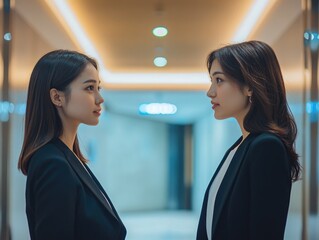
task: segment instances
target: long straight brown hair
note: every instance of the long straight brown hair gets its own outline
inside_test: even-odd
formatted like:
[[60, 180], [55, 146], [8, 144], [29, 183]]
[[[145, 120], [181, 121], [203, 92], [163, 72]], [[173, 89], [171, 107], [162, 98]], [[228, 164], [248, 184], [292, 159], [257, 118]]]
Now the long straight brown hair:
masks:
[[[70, 92], [69, 86], [72, 81], [83, 71], [87, 64], [92, 64], [97, 70], [97, 64], [95, 60], [79, 52], [66, 50], [56, 50], [46, 54], [38, 60], [34, 68], [31, 75], [28, 89], [25, 121], [24, 138], [22, 148], [19, 158], [18, 167], [22, 172], [23, 174], [27, 175], [28, 167], [28, 162], [35, 151], [55, 138], [58, 138], [63, 132], [63, 128], [62, 123], [57, 111], [50, 98], [50, 89], [54, 88], [65, 93], [67, 97]], [[80, 159], [83, 163], [87, 161], [82, 154], [80, 150], [77, 136], [76, 136], [73, 147], [73, 151]]]
[[296, 124], [287, 102], [286, 97], [286, 92], [280, 66], [274, 51], [268, 44], [258, 41], [249, 41], [236, 44], [229, 45], [216, 50], [210, 53], [207, 59], [207, 66], [209, 73], [213, 62], [216, 58], [225, 73], [237, 82], [240, 87], [248, 86], [252, 91], [251, 104], [250, 109], [244, 119], [244, 127], [246, 131], [253, 133], [271, 132], [279, 137], [284, 144], [288, 152], [290, 159], [292, 181], [298, 180], [301, 167], [298, 160], [298, 156], [295, 150], [295, 141], [297, 133], [297, 129]]

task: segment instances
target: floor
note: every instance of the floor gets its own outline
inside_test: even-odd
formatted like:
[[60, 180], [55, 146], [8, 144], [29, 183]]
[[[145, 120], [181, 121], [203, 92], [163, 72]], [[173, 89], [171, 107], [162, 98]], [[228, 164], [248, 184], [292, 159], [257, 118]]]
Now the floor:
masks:
[[[198, 220], [198, 215], [188, 211], [164, 211], [162, 212], [130, 213], [121, 214], [121, 218], [126, 226], [128, 232], [126, 240], [195, 240]], [[289, 213], [287, 221], [285, 235], [285, 240], [301, 240], [301, 230], [302, 228], [300, 215]], [[312, 226], [308, 234], [308, 240], [319, 240], [319, 217], [311, 217], [309, 220], [309, 226]]]
[[196, 235], [197, 223], [198, 219], [192, 212], [186, 211], [168, 211], [164, 212], [155, 212], [132, 214], [121, 214], [121, 218], [126, 226], [128, 234], [126, 240], [194, 240]]
[[[121, 218], [127, 229], [127, 236], [126, 240], [195, 240], [198, 221], [198, 215], [190, 211], [160, 211], [156, 212], [120, 213]], [[284, 240], [301, 240], [301, 235], [302, 223], [300, 214], [294, 214], [290, 213], [288, 216]], [[27, 227], [26, 219], [21, 220], [21, 214], [15, 218], [14, 214], [12, 220], [15, 224], [12, 227], [13, 240], [30, 240]], [[315, 217], [310, 217], [308, 220], [309, 231], [308, 232], [308, 240], [319, 240], [319, 216]]]

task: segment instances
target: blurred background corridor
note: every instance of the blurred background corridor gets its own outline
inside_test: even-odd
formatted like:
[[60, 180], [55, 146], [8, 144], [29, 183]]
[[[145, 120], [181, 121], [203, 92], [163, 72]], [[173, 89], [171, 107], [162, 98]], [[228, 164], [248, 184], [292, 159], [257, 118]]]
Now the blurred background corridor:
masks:
[[303, 179], [293, 184], [289, 213], [285, 236], [285, 240], [319, 240], [318, 194], [319, 190], [318, 121], [318, 58], [319, 36], [318, 0], [83, 0], [0, 0], [0, 27], [1, 39], [0, 82], [1, 162], [0, 166], [1, 202], [1, 239], [6, 240], [5, 231], [11, 232], [12, 240], [29, 240], [29, 236], [25, 211], [25, 176], [16, 168], [23, 138], [23, 128], [28, 81], [33, 67], [42, 55], [54, 49], [69, 49], [83, 52], [98, 60], [105, 102], [99, 126], [94, 127], [81, 125], [79, 131], [80, 143], [90, 161], [89, 165], [109, 195], [119, 212], [128, 231], [127, 240], [194, 240], [205, 188], [228, 147], [242, 135], [234, 119], [219, 121], [214, 119], [210, 101], [206, 96], [210, 81], [205, 64], [209, 52], [226, 44], [248, 40], [261, 40], [272, 46], [277, 55], [283, 71], [289, 104], [298, 126], [297, 149], [303, 169]]

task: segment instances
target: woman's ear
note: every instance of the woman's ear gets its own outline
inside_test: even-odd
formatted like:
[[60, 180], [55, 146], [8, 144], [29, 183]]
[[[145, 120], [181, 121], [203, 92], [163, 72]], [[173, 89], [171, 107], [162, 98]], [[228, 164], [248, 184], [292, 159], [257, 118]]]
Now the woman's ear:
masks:
[[252, 89], [247, 86], [246, 88], [245, 86], [245, 91], [244, 89], [246, 96], [250, 97], [254, 94], [253, 93]]
[[51, 89], [50, 90], [50, 98], [53, 104], [57, 107], [61, 107], [62, 105], [63, 99], [62, 92], [57, 90], [58, 89], [53, 88]]

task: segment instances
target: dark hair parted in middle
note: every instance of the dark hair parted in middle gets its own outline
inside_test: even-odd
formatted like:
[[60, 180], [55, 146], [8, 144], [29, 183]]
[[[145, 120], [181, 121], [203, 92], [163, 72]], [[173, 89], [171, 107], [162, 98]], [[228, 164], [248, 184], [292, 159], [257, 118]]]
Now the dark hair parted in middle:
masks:
[[283, 79], [279, 63], [273, 49], [265, 43], [258, 41], [249, 41], [223, 47], [210, 53], [207, 59], [207, 63], [208, 71], [210, 71], [213, 61], [217, 60], [221, 66], [224, 73], [234, 81], [241, 87], [248, 86], [252, 93], [250, 110], [245, 117], [243, 125], [246, 131], [253, 133], [270, 132], [275, 134], [282, 140], [288, 151], [290, 158], [292, 180], [297, 180], [300, 174], [300, 167], [294, 145], [297, 133], [297, 127], [288, 105], [286, 98], [286, 93]]

